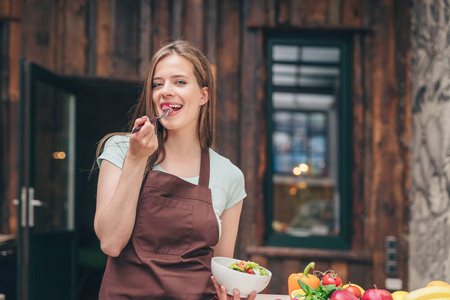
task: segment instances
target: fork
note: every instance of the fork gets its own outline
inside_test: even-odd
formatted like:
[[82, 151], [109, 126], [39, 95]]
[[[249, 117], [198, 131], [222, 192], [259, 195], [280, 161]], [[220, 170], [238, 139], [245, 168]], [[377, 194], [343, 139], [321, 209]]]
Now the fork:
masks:
[[[161, 119], [167, 117], [170, 112], [172, 112], [172, 109], [169, 107], [164, 109], [162, 115], [158, 117], [153, 117], [149, 120], [151, 124], [153, 124], [157, 121], [155, 120]], [[143, 123], [131, 131], [132, 135], [133, 134], [137, 132], [143, 127], [145, 123]]]

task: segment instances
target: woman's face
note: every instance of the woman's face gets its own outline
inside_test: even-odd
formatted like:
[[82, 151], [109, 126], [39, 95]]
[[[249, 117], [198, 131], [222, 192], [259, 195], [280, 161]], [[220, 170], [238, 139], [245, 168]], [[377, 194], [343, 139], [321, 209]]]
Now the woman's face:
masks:
[[160, 60], [156, 66], [152, 82], [152, 98], [156, 108], [158, 115], [161, 115], [163, 106], [169, 105], [173, 111], [169, 114], [167, 118], [160, 120], [162, 124], [168, 131], [173, 130], [197, 130], [197, 125], [200, 107], [208, 101], [208, 87], [200, 87], [194, 74], [194, 65], [186, 58], [176, 54], [172, 54]]

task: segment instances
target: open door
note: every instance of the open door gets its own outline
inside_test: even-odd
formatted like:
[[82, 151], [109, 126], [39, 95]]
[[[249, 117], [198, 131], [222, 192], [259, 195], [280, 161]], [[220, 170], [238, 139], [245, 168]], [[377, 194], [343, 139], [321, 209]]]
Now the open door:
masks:
[[18, 252], [18, 300], [48, 300], [75, 299], [76, 251], [75, 216], [75, 115], [76, 98], [65, 79], [26, 60], [21, 60], [20, 140], [19, 169], [19, 198], [17, 202], [19, 211]]

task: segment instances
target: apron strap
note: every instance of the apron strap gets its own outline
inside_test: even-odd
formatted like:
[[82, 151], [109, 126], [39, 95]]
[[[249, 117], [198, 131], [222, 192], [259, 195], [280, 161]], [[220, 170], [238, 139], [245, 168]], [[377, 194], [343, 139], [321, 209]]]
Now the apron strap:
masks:
[[210, 163], [209, 152], [208, 150], [206, 151], [202, 151], [201, 158], [201, 164], [200, 168], [199, 181], [198, 185], [204, 187], [209, 188], [210, 168]]

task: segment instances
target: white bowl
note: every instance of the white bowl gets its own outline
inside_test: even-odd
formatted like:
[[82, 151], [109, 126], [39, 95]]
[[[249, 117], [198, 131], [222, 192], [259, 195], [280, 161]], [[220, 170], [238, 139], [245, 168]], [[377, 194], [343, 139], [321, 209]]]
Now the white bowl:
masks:
[[230, 269], [228, 268], [234, 261], [238, 262], [242, 260], [232, 258], [224, 257], [213, 257], [211, 261], [211, 267], [212, 273], [215, 279], [219, 285], [223, 285], [226, 287], [228, 295], [233, 295], [233, 290], [238, 288], [241, 297], [248, 297], [251, 292], [254, 291], [257, 293], [261, 292], [269, 283], [273, 274], [268, 270], [262, 267], [264, 269], [268, 271], [269, 275], [267, 276], [262, 276], [249, 274]]

